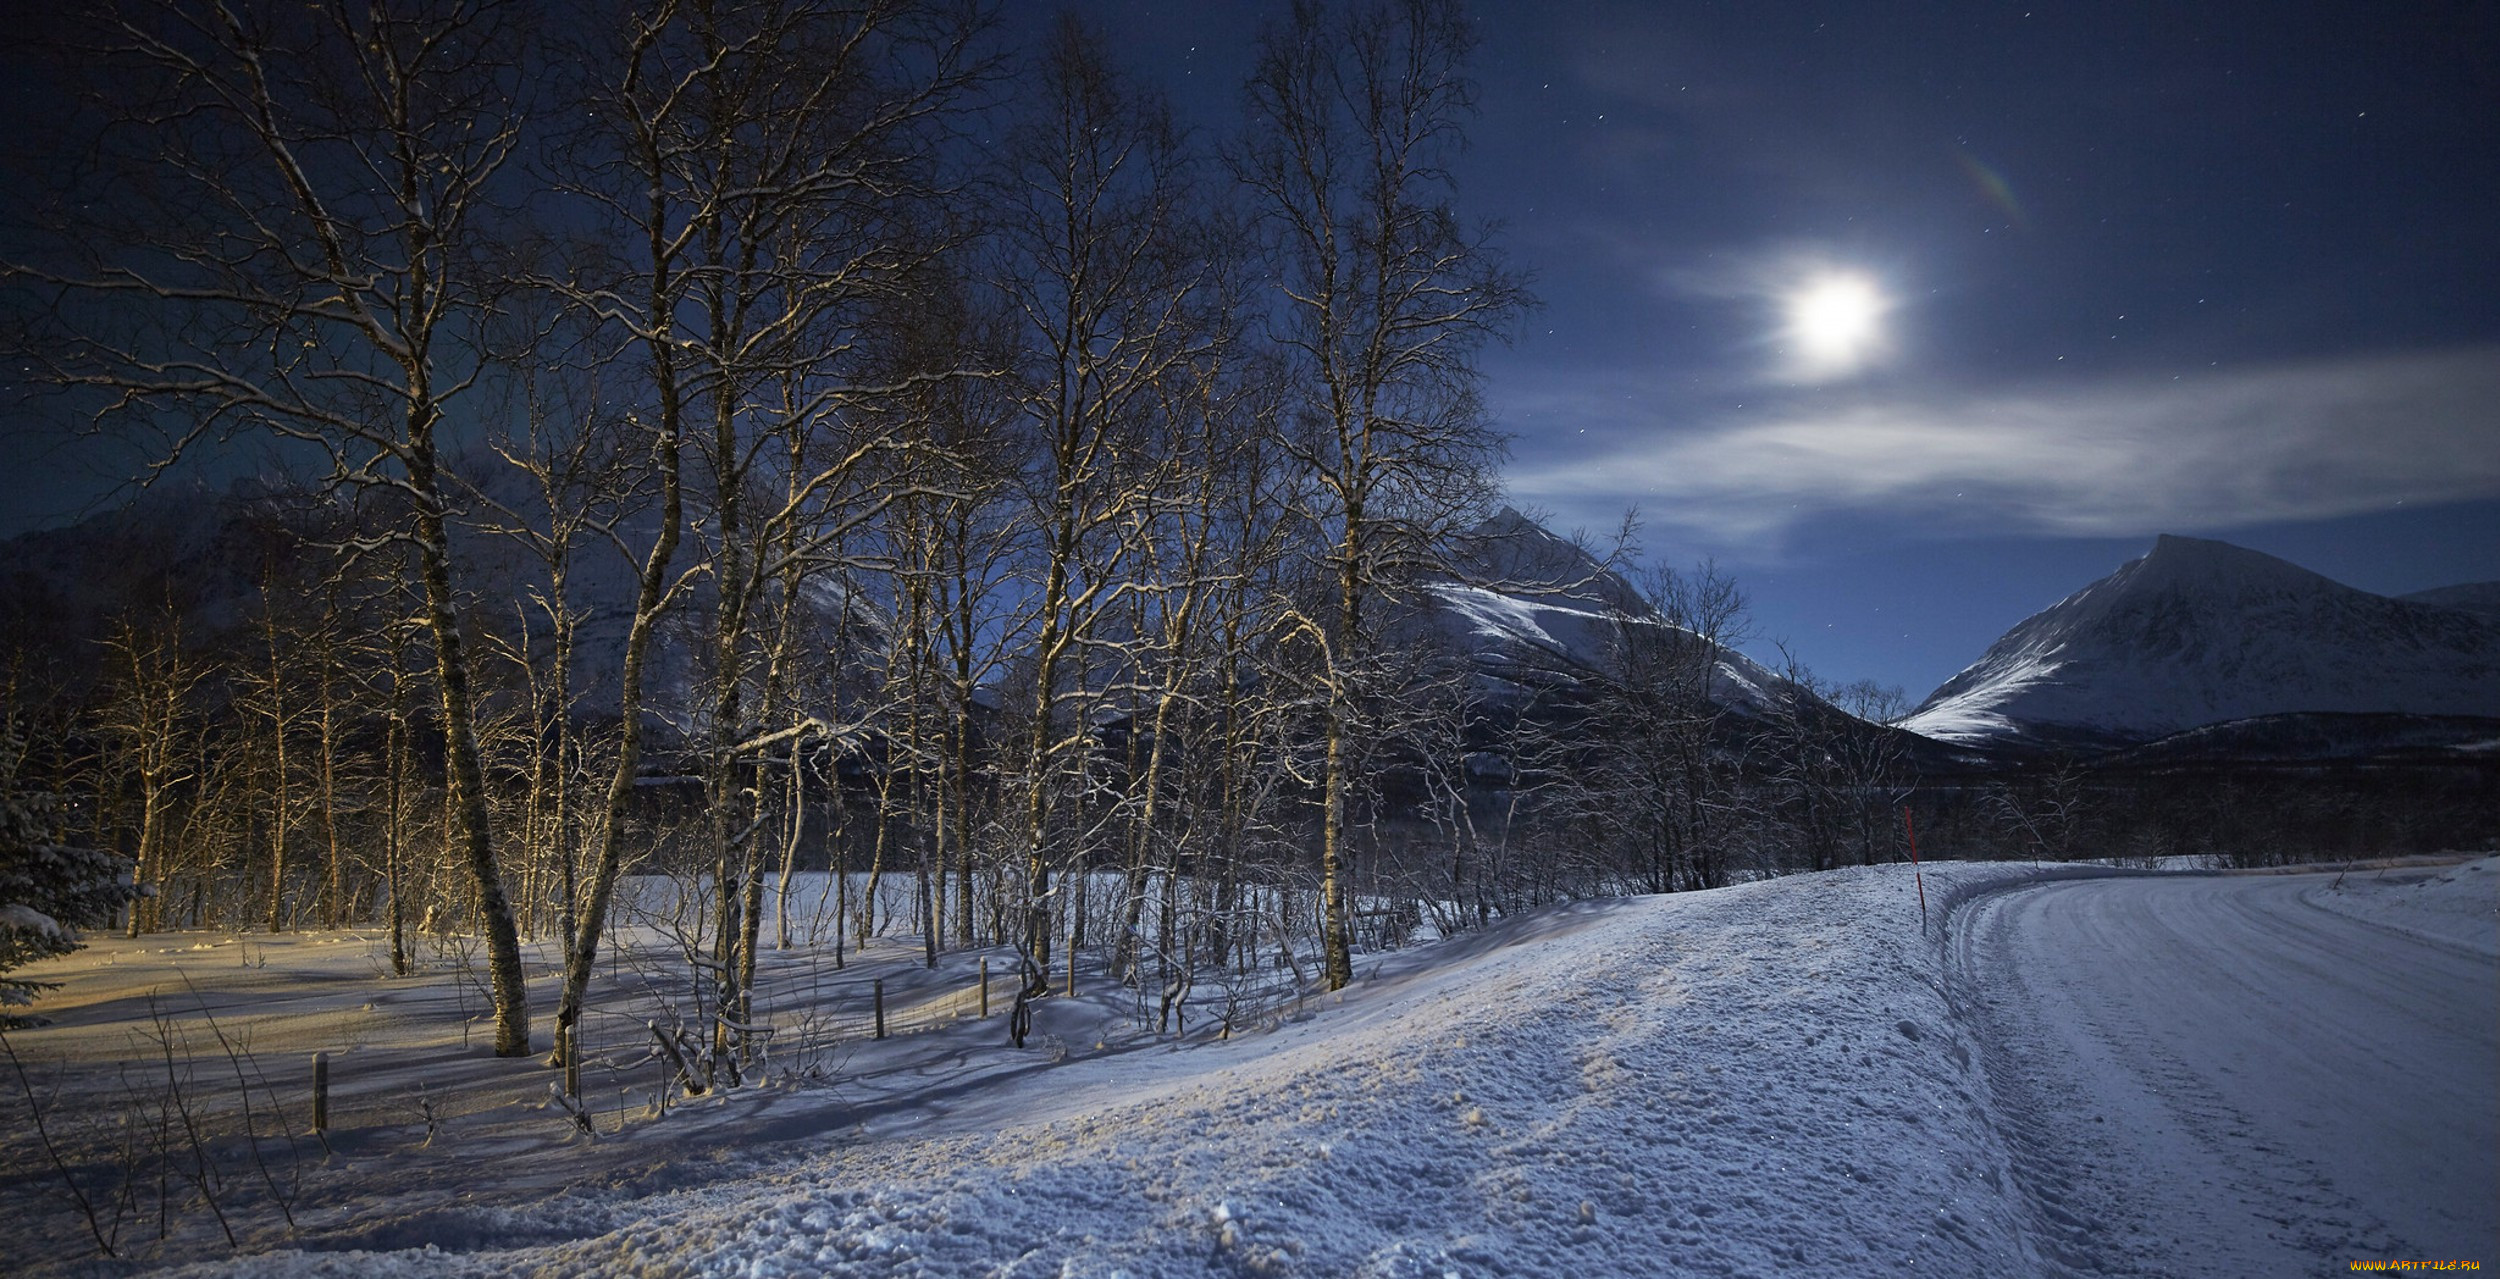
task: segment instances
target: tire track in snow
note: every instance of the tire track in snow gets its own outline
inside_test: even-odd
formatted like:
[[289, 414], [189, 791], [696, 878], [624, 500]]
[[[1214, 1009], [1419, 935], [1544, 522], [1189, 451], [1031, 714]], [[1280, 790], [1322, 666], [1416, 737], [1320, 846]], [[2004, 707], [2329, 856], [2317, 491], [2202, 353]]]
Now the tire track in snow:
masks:
[[2181, 1264], [2251, 1274], [2340, 1271], [2352, 1257], [2489, 1258], [2494, 1154], [2495, 971], [2490, 960], [2316, 909], [2302, 898], [2324, 877], [2160, 877], [2030, 887], [1979, 899], [1960, 914], [1951, 952], [1957, 985], [1983, 1033], [1983, 1057], [2045, 1256], [2062, 1273], [2090, 1276], [2176, 1273]]

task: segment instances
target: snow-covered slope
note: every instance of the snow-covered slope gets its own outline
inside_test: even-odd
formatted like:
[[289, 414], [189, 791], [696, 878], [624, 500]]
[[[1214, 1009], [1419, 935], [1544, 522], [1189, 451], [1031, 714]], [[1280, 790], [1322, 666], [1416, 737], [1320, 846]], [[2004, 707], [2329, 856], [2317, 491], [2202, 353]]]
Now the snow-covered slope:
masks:
[[[1427, 583], [1432, 623], [1443, 640], [1471, 658], [1482, 675], [1512, 690], [1567, 683], [1607, 668], [1623, 627], [1670, 628], [1638, 591], [1576, 543], [1556, 535], [1515, 510], [1505, 508], [1459, 540], [1451, 578]], [[1712, 693], [1719, 704], [1740, 710], [1766, 708], [1781, 689], [1783, 679], [1734, 648], [1720, 648]]]
[[1904, 726], [1953, 742], [2034, 741], [2104, 744], [2143, 741], [2206, 724], [2295, 712], [2500, 716], [2500, 625], [2457, 609], [2364, 593], [2265, 554], [2214, 541], [2164, 535], [2147, 555], [2012, 628], [1972, 665], [1933, 692]]
[[2478, 615], [2488, 621], [2500, 622], [2500, 580], [2456, 585], [2415, 592], [2396, 597], [2404, 601], [2449, 608]]
[[[1428, 1279], [1444, 1276], [2026, 1275], [2039, 1272], [2009, 1153], [1993, 1127], [1977, 1051], [1937, 984], [1938, 957], [1909, 867], [1888, 865], [1698, 893], [1563, 905], [1427, 948], [1360, 961], [1358, 981], [1267, 1032], [1175, 1043], [1058, 1019], [1085, 1010], [1077, 1000], [1042, 1003], [1036, 1032], [1065, 1041], [1066, 1059], [1005, 1046], [993, 1020], [918, 1071], [886, 1069], [907, 1038], [860, 1045], [834, 1084], [818, 1090], [741, 1089], [705, 1106], [777, 1109], [793, 1143], [723, 1168], [699, 1127], [714, 1112], [690, 1106], [597, 1143], [487, 1160], [458, 1201], [412, 1215], [385, 1160], [362, 1161], [377, 1191], [315, 1252], [277, 1253], [203, 1265], [193, 1274], [310, 1275], [1057, 1276], [1317, 1275]], [[666, 1176], [585, 1183], [563, 1170], [638, 1140], [671, 1161]], [[1929, 868], [1930, 897], [2022, 877], [2010, 866]], [[920, 1090], [860, 1105], [892, 1085]]]
[[[1349, 1276], [2134, 1275], [2194, 1252], [2226, 1274], [2338, 1273], [2355, 1256], [2475, 1257], [2486, 1241], [2414, 1209], [2488, 1203], [2491, 920], [2493, 861], [2436, 872], [2272, 877], [2140, 876], [1961, 862], [1925, 869], [1926, 921], [1911, 866], [1859, 868], [1698, 893], [1557, 906], [1427, 948], [1361, 961], [1357, 983], [1262, 1033], [1172, 1041], [1115, 1029], [1121, 996], [1044, 1001], [1037, 1027], [1065, 1052], [1009, 1049], [990, 1021], [856, 1045], [830, 1085], [739, 1087], [579, 1142], [538, 1111], [491, 1116], [422, 1146], [409, 1131], [333, 1133], [339, 1153], [307, 1164], [296, 1229], [182, 1272], [192, 1276], [881, 1276], [1344, 1275]], [[343, 970], [302, 986], [360, 1029], [384, 1022]], [[56, 1197], [40, 1200], [56, 1238], [77, 1240], [75, 1215]], [[256, 972], [209, 956], [202, 981], [238, 983]], [[2280, 1070], [2248, 1070], [2278, 1043], [2303, 1048]], [[221, 1255], [204, 1218], [182, 1256]], [[2259, 985], [2299, 995], [2291, 1006], [2239, 997]], [[2438, 990], [2415, 988], [2427, 950], [2441, 967]], [[34, 1261], [72, 1273], [71, 1241]], [[2112, 960], [2104, 933], [2139, 932]], [[2377, 1216], [2389, 1202], [2430, 1224]]]
[[[273, 1101], [298, 1106], [303, 1056], [328, 1048], [340, 1094], [326, 1148], [285, 1164], [291, 1221], [236, 1172], [219, 1202], [240, 1234], [232, 1248], [204, 1205], [123, 1236], [135, 1259], [96, 1264], [84, 1220], [50, 1178], [31, 1123], [0, 1124], [0, 1218], [0, 1255], [28, 1274], [99, 1274], [206, 1257], [185, 1276], [963, 1276], [1281, 1274], [1433, 1279], [1443, 1275], [2136, 1275], [2196, 1253], [2227, 1274], [2323, 1273], [2359, 1256], [2482, 1256], [2488, 1240], [2378, 1213], [2489, 1203], [2495, 868], [2491, 859], [2451, 868], [2279, 876], [2128, 876], [2091, 868], [1954, 863], [1870, 867], [1685, 894], [1558, 905], [1423, 948], [1360, 957], [1353, 986], [1283, 1010], [1281, 1024], [1217, 1039], [1205, 979], [1189, 1035], [1166, 1039], [1133, 1025], [1134, 997], [1101, 973], [1037, 1006], [1035, 1048], [1008, 1047], [999, 1010], [874, 1041], [855, 1023], [835, 1056], [802, 1053], [873, 979], [909, 1008], [973, 978], [966, 952], [927, 972], [918, 947], [889, 937], [833, 973], [817, 950], [771, 950], [757, 1011], [781, 1030], [761, 1078], [665, 1109], [642, 1107], [657, 1079], [632, 981], [600, 986], [585, 1081], [600, 1135], [588, 1141], [544, 1102], [547, 1071], [463, 1043], [460, 971], [378, 979], [377, 940], [355, 935], [112, 939], [42, 967], [60, 1023], [10, 1038], [40, 1088], [130, 1089], [122, 1059], [170, 1021], [207, 1045], [209, 1010], [269, 1068]], [[228, 1058], [205, 1046], [201, 1099]]]

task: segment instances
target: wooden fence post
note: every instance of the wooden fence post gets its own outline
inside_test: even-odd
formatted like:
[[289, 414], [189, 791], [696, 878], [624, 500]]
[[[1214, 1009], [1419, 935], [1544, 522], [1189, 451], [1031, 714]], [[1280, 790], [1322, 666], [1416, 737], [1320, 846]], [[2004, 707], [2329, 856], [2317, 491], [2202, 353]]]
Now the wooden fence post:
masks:
[[1920, 868], [1915, 839], [1915, 832], [1910, 807], [1903, 805], [1903, 813], [1911, 860], [1914, 868], [1914, 878], [1917, 884], [1923, 936], [1927, 933], [1927, 910], [1923, 888], [1923, 872]]
[[[663, 1119], [667, 1115], [671, 1085], [668, 1062], [662, 1055], [655, 1053], [652, 1059], [659, 1064], [661, 1081], [656, 1092], [656, 1097], [659, 1113]], [[665, 1047], [665, 1038], [661, 1034], [656, 1021], [646, 1022], [655, 1037]]]
[[873, 991], [875, 1031], [874, 1037], [879, 1040], [887, 1038], [885, 1010], [885, 983], [883, 978], [874, 980]]
[[979, 1016], [985, 1020], [990, 1014], [989, 987], [989, 967], [987, 957], [982, 957], [979, 961]]
[[318, 1051], [313, 1056], [312, 1128], [316, 1133], [325, 1132], [328, 1125], [329, 1057], [326, 1051]]

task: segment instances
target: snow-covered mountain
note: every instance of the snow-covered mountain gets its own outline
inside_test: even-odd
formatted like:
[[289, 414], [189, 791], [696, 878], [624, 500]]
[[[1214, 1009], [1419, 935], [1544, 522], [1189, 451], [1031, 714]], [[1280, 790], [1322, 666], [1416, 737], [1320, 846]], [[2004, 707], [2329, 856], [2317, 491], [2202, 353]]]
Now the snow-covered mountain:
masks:
[[[1623, 626], [1670, 627], [1638, 590], [1574, 541], [1558, 536], [1514, 509], [1506, 507], [1458, 539], [1450, 577], [1426, 583], [1432, 619], [1443, 641], [1466, 653], [1497, 690], [1511, 692], [1568, 683], [1606, 669]], [[1769, 707], [1785, 680], [1734, 648], [1721, 647], [1711, 692], [1719, 704], [1742, 711]]]
[[[283, 591], [304, 589], [288, 567], [307, 553], [288, 523], [317, 528], [346, 514], [282, 482], [247, 481], [222, 491], [194, 483], [146, 490], [124, 507], [71, 525], [0, 540], [0, 627], [34, 633], [83, 679], [96, 678], [106, 636], [119, 617], [153, 625], [169, 608], [179, 616], [186, 645], [243, 644], [273, 579]], [[528, 628], [528, 644], [543, 651], [548, 635], [549, 568], [529, 546], [492, 528], [512, 521], [495, 515], [496, 506], [516, 514], [524, 525], [542, 523], [543, 503], [517, 469], [469, 458], [471, 518], [452, 525], [458, 587], [467, 598], [468, 621], [507, 640], [486, 650], [502, 652]], [[634, 566], [612, 543], [584, 535], [576, 544], [568, 569], [567, 604], [580, 615], [573, 651], [571, 691], [583, 715], [613, 717], [637, 581]], [[683, 593], [681, 607], [661, 627], [645, 668], [644, 714], [678, 738], [694, 736], [709, 706], [702, 663], [714, 587], [704, 578]], [[803, 590], [809, 651], [870, 652], [888, 641], [877, 609], [828, 580]], [[629, 544], [649, 536], [629, 521], [624, 533]]]
[[1932, 737], [1960, 743], [2025, 742], [2103, 745], [2143, 742], [2208, 724], [2301, 712], [2500, 717], [2500, 624], [2436, 600], [2394, 599], [2357, 590], [2273, 557], [2222, 542], [2163, 535], [2148, 554], [2012, 628], [1975, 663], [1934, 691], [1904, 725]]

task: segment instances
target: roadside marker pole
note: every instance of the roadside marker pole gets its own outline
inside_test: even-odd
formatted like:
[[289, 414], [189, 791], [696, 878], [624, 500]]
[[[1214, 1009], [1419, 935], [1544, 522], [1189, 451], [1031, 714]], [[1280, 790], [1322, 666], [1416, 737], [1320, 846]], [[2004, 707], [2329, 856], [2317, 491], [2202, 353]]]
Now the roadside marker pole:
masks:
[[1905, 804], [1903, 812], [1910, 854], [1914, 869], [1914, 879], [1917, 883], [1922, 925], [1922, 935], [1927, 931], [1927, 911], [1923, 888], [1923, 871], [1920, 870], [1916, 846], [1914, 825], [1910, 809]]

